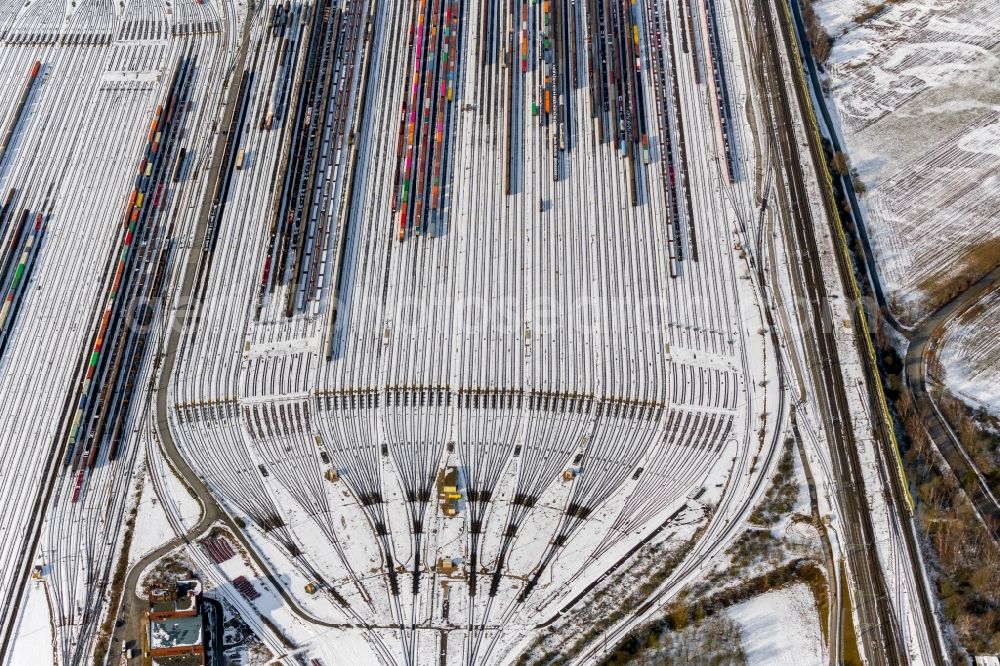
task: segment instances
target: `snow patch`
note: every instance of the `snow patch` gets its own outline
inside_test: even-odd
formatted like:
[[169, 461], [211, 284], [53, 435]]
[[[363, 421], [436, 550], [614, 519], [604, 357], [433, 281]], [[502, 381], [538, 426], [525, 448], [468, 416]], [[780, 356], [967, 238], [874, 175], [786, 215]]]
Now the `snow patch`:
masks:
[[9, 664], [23, 664], [40, 663], [44, 661], [43, 655], [52, 655], [53, 647], [49, 608], [45, 596], [44, 583], [31, 582], [27, 588], [25, 601], [21, 609], [21, 616], [14, 635]]
[[147, 474], [143, 476], [143, 492], [139, 506], [129, 554], [129, 566], [134, 564], [143, 557], [168, 541], [174, 536], [161, 503], [156, 496]]
[[810, 589], [803, 583], [797, 583], [787, 587], [760, 595], [726, 610], [727, 615], [740, 625], [742, 642], [749, 666], [820, 666], [825, 662], [824, 651], [818, 615]]

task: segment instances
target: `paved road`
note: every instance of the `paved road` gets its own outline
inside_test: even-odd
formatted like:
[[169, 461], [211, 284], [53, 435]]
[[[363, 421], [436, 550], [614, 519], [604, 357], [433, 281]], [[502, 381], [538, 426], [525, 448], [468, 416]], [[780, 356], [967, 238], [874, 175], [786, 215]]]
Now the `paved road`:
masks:
[[950, 425], [937, 408], [928, 390], [929, 381], [927, 363], [939, 338], [948, 322], [974, 305], [1000, 282], [1000, 265], [921, 323], [909, 336], [910, 342], [905, 359], [906, 379], [918, 408], [931, 417], [924, 425], [935, 444], [960, 480], [971, 478], [974, 482], [963, 486], [994, 540], [1000, 543], [1000, 504], [988, 484], [965, 451]]
[[[177, 301], [181, 306], [171, 312], [167, 330], [167, 338], [155, 388], [157, 430], [161, 446], [169, 462], [197, 497], [202, 507], [202, 514], [198, 522], [184, 534], [177, 536], [144, 557], [131, 568], [125, 583], [123, 598], [118, 617], [126, 617], [126, 623], [114, 631], [111, 649], [117, 649], [123, 639], [140, 638], [140, 623], [145, 602], [136, 595], [139, 575], [150, 565], [181, 545], [190, 543], [208, 530], [216, 522], [224, 523], [243, 546], [291, 611], [309, 623], [329, 627], [344, 626], [319, 620], [303, 610], [270, 571], [269, 567], [259, 556], [229, 515], [222, 510], [201, 478], [192, 470], [178, 450], [168, 425], [168, 384], [173, 371], [178, 346], [194, 288], [201, 251], [211, 215], [212, 199], [206, 195], [196, 225], [193, 242], [187, 255], [183, 281], [180, 287]], [[249, 18], [245, 23], [237, 64], [233, 71], [226, 100], [222, 128], [230, 127], [239, 92], [240, 74], [244, 69], [248, 46], [251, 22]], [[225, 156], [225, 134], [220, 134], [217, 138], [210, 168], [207, 173], [210, 182], [217, 182]]]
[[[173, 451], [171, 461], [197, 495], [202, 507], [202, 514], [199, 522], [184, 534], [177, 536], [144, 557], [132, 567], [126, 579], [118, 618], [126, 618], [126, 624], [114, 630], [111, 649], [116, 649], [121, 640], [140, 639], [140, 623], [145, 603], [136, 593], [139, 577], [147, 567], [176, 548], [195, 539], [224, 516], [204, 485], [181, 458], [179, 465], [174, 458], [180, 458], [170, 433], [167, 418], [167, 390], [175, 359], [176, 351], [186, 312], [183, 307], [166, 314], [167, 342], [163, 351], [162, 363], [151, 390], [155, 391], [157, 428], [162, 447]], [[211, 203], [207, 196], [196, 224], [195, 240], [186, 258], [186, 269], [178, 303], [187, 304], [197, 269], [200, 249], [206, 232]], [[250, 25], [247, 19], [244, 28], [243, 40], [238, 57], [238, 64], [233, 70], [225, 103], [223, 127], [228, 127], [235, 109], [240, 77], [246, 56]], [[211, 183], [217, 179], [224, 156], [225, 136], [219, 135], [216, 140], [210, 168], [207, 173]]]

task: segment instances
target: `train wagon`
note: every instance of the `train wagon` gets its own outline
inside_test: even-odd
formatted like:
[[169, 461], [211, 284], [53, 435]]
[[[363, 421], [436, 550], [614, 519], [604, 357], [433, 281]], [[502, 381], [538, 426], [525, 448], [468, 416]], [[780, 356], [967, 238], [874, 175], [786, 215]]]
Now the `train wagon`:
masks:
[[74, 488], [72, 493], [71, 502], [76, 503], [79, 499], [82, 488], [84, 471], [82, 470], [78, 472], [75, 481]]
[[184, 163], [186, 155], [186, 147], [181, 147], [178, 154], [176, 166], [174, 171], [173, 178], [174, 182], [179, 182], [181, 178]]
[[238, 153], [235, 165], [235, 169], [239, 170], [242, 169], [245, 156], [245, 149], [241, 148]]

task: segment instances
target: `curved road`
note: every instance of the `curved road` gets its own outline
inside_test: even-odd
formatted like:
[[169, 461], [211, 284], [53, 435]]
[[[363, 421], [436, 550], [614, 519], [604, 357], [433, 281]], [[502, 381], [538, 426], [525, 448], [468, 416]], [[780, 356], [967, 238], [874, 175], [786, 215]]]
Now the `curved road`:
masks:
[[[924, 425], [936, 446], [952, 468], [996, 542], [1000, 542], [1000, 503], [956, 436], [950, 425], [939, 411], [928, 390], [928, 373], [927, 362], [938, 339], [949, 321], [977, 303], [991, 290], [996, 288], [1000, 279], [1000, 265], [922, 322], [908, 337], [910, 341], [905, 360], [906, 380], [911, 389], [915, 402], [922, 412], [932, 416]], [[976, 482], [970, 486], [962, 480], [971, 476]]]
[[[271, 571], [231, 518], [219, 505], [202, 479], [192, 470], [178, 450], [168, 425], [168, 384], [173, 371], [181, 332], [187, 322], [188, 308], [194, 286], [200, 254], [210, 217], [212, 201], [210, 196], [205, 196], [188, 255], [177, 301], [179, 306], [164, 316], [167, 320], [167, 340], [155, 384], [156, 414], [157, 431], [162, 449], [171, 465], [195, 494], [202, 506], [202, 514], [198, 522], [184, 534], [177, 536], [144, 557], [132, 566], [125, 582], [122, 601], [116, 617], [127, 619], [124, 625], [114, 629], [111, 646], [113, 651], [123, 638], [140, 640], [141, 616], [146, 602], [137, 595], [138, 578], [154, 562], [180, 546], [191, 543], [218, 522], [224, 523], [268, 580], [290, 610], [308, 623], [328, 627], [354, 626], [327, 622], [314, 617], [301, 608]], [[233, 70], [226, 99], [222, 128], [230, 127], [239, 91], [240, 75], [245, 65], [252, 16], [245, 21], [237, 63]], [[217, 139], [208, 175], [209, 182], [217, 181], [224, 158], [225, 136], [224, 130]]]

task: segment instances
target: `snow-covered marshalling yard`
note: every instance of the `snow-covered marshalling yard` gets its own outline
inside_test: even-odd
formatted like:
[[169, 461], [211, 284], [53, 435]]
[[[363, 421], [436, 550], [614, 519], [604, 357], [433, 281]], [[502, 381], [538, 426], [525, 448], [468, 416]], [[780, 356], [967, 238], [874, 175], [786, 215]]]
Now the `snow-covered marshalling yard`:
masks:
[[[915, 663], [931, 653], [914, 602], [918, 586], [885, 496], [895, 463], [876, 443], [870, 401], [820, 204], [820, 175], [808, 168], [804, 188], [823, 228], [814, 275], [832, 297], [833, 340], [842, 355], [846, 403], [825, 403], [800, 309], [813, 302], [797, 279], [799, 246], [786, 234], [807, 220], [777, 214], [793, 184], [779, 178], [763, 91], [761, 14], [738, 0], [343, 1], [238, 3], [217, 0], [31, 1], [0, 6], [1, 230], [0, 393], [0, 599], [4, 663], [82, 663], [131, 619], [136, 577], [162, 555], [181, 555], [277, 656], [333, 663], [468, 664], [511, 662], [553, 626], [569, 631], [558, 619], [648, 548], [669, 543], [687, 553], [639, 609], [606, 628], [618, 638], [716, 565], [764, 493], [795, 408], [840, 553], [882, 561], [888, 598], [871, 594], [902, 627], [897, 637]], [[862, 483], [880, 537], [859, 545], [836, 533], [854, 515], [837, 497], [861, 491], [836, 484], [835, 446], [846, 429], [866, 466]], [[205, 537], [221, 527], [240, 558]]]

